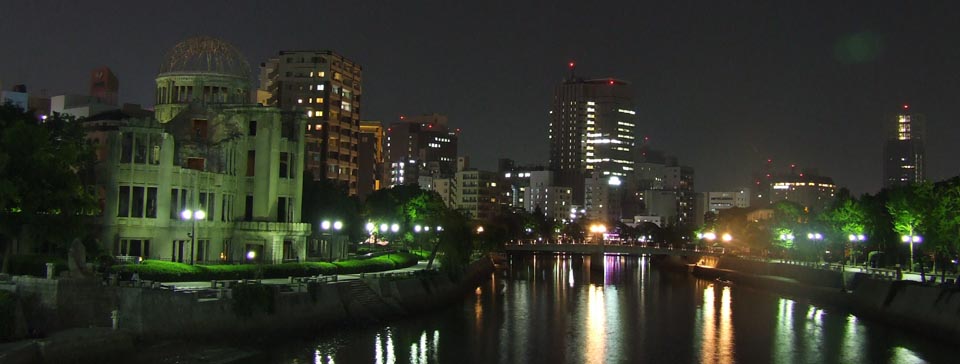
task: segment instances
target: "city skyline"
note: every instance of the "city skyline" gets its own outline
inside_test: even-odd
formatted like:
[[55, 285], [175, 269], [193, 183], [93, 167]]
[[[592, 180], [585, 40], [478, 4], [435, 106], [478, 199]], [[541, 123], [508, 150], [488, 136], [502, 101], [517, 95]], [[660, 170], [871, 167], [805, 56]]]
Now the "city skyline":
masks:
[[[166, 8], [89, 3], [35, 2], [6, 5], [0, 17], [0, 32], [31, 36], [13, 37], [7, 47], [21, 51], [0, 59], [0, 79], [4, 89], [23, 83], [32, 94], [46, 88], [48, 94], [85, 93], [90, 70], [106, 64], [120, 79], [119, 101], [152, 106], [156, 59], [179, 40], [195, 35], [215, 36], [236, 45], [254, 67], [285, 49], [332, 49], [364, 66], [364, 120], [394, 121], [402, 114], [442, 113], [450, 116], [451, 125], [470, 135], [461, 141], [461, 155], [468, 155], [479, 168], [493, 170], [499, 156], [545, 164], [548, 158], [547, 121], [553, 87], [567, 75], [567, 62], [576, 60], [579, 74], [595, 78], [614, 77], [632, 82], [635, 95], [638, 137], [649, 136], [653, 147], [669, 152], [697, 170], [696, 184], [701, 191], [731, 190], [749, 184], [752, 174], [769, 157], [781, 166], [793, 163], [816, 169], [857, 194], [877, 192], [882, 179], [883, 124], [903, 103], [928, 117], [927, 178], [934, 181], [956, 175], [958, 167], [948, 156], [960, 151], [949, 139], [958, 132], [951, 122], [959, 113], [960, 73], [950, 67], [960, 56], [954, 45], [959, 26], [950, 20], [953, 4], [742, 5], [698, 6], [555, 4], [541, 8], [520, 3], [506, 13], [501, 7], [473, 5], [320, 4], [320, 15], [294, 11], [309, 4], [285, 4], [286, 8], [236, 5], [234, 18], [216, 17], [227, 2], [191, 3], [194, 13], [174, 13], [177, 6]], [[83, 24], [106, 10], [126, 14], [93, 28]], [[176, 26], [142, 26], [151, 22]]]

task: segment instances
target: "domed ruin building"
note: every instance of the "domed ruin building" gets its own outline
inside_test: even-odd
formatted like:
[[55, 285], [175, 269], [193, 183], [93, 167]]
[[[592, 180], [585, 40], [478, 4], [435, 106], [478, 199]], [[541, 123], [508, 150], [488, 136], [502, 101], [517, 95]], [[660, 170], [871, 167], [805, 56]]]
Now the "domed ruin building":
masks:
[[[154, 117], [136, 117], [117, 112], [96, 115], [85, 120], [89, 138], [97, 145], [97, 184], [102, 214], [98, 219], [102, 247], [121, 260], [155, 259], [190, 263], [265, 262], [300, 261], [319, 257], [319, 247], [308, 248], [309, 224], [301, 223], [305, 118], [302, 113], [286, 112], [251, 102], [251, 72], [245, 57], [226, 41], [208, 37], [186, 39], [173, 47], [162, 61], [156, 79], [156, 103]], [[196, 211], [204, 211], [198, 221]]]

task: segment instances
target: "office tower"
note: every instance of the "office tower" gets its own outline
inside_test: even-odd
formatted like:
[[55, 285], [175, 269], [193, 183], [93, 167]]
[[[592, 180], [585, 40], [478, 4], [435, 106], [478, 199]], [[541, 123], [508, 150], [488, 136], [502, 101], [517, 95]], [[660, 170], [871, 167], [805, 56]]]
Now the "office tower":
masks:
[[257, 102], [267, 106], [276, 106], [283, 110], [303, 113], [308, 118], [305, 160], [307, 170], [317, 179], [325, 178], [345, 187], [350, 195], [358, 194], [360, 122], [362, 66], [332, 51], [318, 50], [314, 51], [281, 51], [278, 56], [261, 64], [260, 77], [260, 89], [257, 94]]
[[926, 121], [923, 115], [913, 112], [908, 105], [903, 105], [899, 111], [892, 120], [888, 120], [885, 126], [887, 130], [887, 140], [884, 146], [884, 155], [883, 184], [884, 188], [889, 188], [925, 182], [925, 150], [924, 146]]
[[385, 159], [385, 179], [390, 187], [398, 185], [419, 183], [420, 177], [451, 178], [457, 171], [457, 160], [459, 129], [449, 129], [448, 124], [448, 117], [438, 114], [425, 115], [408, 117], [402, 115], [400, 120], [389, 125], [386, 132]]
[[630, 84], [626, 81], [612, 78], [588, 79], [577, 77], [573, 71], [574, 64], [570, 63], [571, 72], [569, 77], [556, 87], [548, 129], [550, 149], [549, 168], [555, 172], [558, 185], [573, 188], [573, 204], [584, 204], [585, 181], [596, 173], [598, 179], [608, 181], [615, 176], [619, 179], [632, 174], [634, 154], [636, 115], [633, 106]]
[[360, 125], [360, 137], [358, 171], [358, 194], [362, 200], [372, 192], [380, 189], [383, 184], [382, 182], [383, 172], [383, 150], [384, 130], [380, 121], [362, 121]]

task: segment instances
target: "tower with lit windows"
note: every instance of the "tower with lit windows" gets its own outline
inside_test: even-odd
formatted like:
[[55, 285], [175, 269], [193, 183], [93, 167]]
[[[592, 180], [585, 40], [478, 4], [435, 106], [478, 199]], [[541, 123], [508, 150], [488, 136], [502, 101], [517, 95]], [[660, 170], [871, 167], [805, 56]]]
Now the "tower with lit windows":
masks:
[[584, 79], [576, 76], [574, 70], [575, 64], [570, 62], [570, 76], [556, 87], [548, 130], [550, 150], [550, 169], [555, 172], [558, 185], [572, 188], [574, 204], [583, 205], [585, 197], [585, 185], [587, 180], [600, 180], [617, 187], [634, 170], [633, 151], [635, 141], [636, 113], [633, 108], [632, 94], [629, 81], [612, 78]]
[[326, 50], [311, 51], [281, 51], [278, 56], [262, 63], [260, 73], [260, 87], [257, 93], [257, 102], [266, 106], [274, 106], [286, 111], [302, 112], [307, 118], [305, 164], [315, 180], [325, 178], [346, 188], [351, 196], [358, 193], [360, 126], [360, 111], [362, 66], [334, 52]]
[[923, 115], [914, 112], [905, 103], [893, 119], [887, 122], [887, 140], [884, 146], [883, 156], [884, 160], [883, 183], [884, 188], [889, 188], [925, 182], [925, 150], [924, 146], [925, 132], [925, 119]]

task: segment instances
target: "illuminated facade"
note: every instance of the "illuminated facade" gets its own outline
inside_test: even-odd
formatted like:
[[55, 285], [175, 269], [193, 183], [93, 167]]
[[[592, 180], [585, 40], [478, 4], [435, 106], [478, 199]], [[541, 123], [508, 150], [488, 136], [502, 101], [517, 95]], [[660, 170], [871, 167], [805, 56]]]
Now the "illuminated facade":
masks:
[[831, 178], [817, 175], [816, 172], [806, 171], [802, 173], [782, 175], [774, 176], [771, 180], [770, 189], [771, 203], [785, 200], [795, 202], [801, 205], [811, 212], [818, 212], [823, 211], [831, 205], [835, 197], [836, 186]]
[[[240, 54], [229, 44], [213, 38], [199, 37], [181, 42], [168, 54], [156, 78], [157, 100], [155, 117], [135, 117], [116, 111], [98, 114], [83, 121], [88, 138], [96, 148], [96, 189], [102, 214], [96, 218], [102, 248], [125, 261], [142, 258], [183, 262], [288, 261], [306, 259], [306, 237], [310, 231], [309, 224], [300, 223], [303, 159], [305, 117], [246, 102], [249, 70]], [[205, 211], [199, 220], [184, 220], [181, 215], [184, 210]]]
[[637, 119], [632, 99], [632, 93], [628, 82], [612, 78], [587, 80], [575, 77], [571, 71], [571, 76], [556, 88], [548, 128], [550, 151], [549, 169], [557, 173], [557, 185], [572, 188], [574, 204], [583, 203], [585, 196], [585, 182], [595, 174], [601, 179], [608, 180], [613, 177], [621, 179], [632, 174], [634, 167], [635, 130]]
[[896, 115], [893, 121], [888, 124], [888, 138], [884, 146], [884, 164], [883, 187], [888, 188], [925, 182], [925, 150], [924, 146], [925, 134], [925, 119], [923, 115], [912, 112], [908, 105], [903, 105], [902, 109]]
[[358, 194], [360, 125], [362, 66], [332, 51], [281, 51], [278, 56], [261, 64], [260, 77], [260, 89], [257, 94], [257, 101], [266, 106], [275, 106], [283, 110], [301, 112], [307, 119], [305, 164], [314, 179], [325, 178], [345, 187], [351, 196]]

